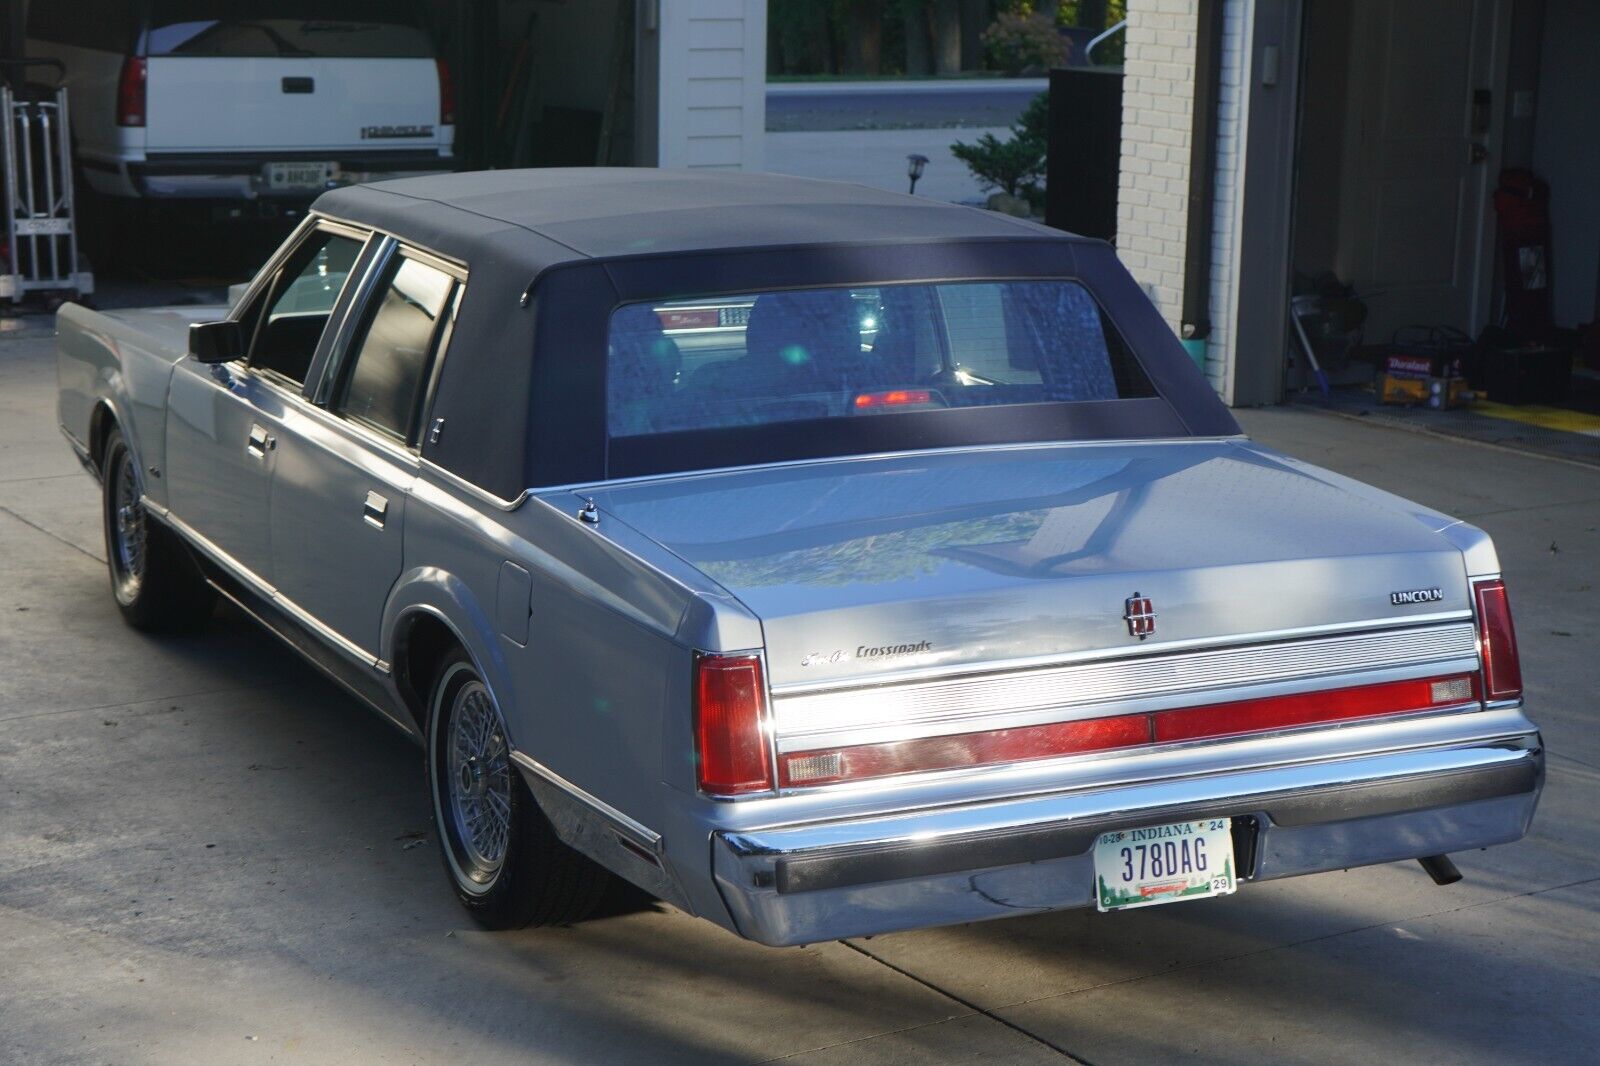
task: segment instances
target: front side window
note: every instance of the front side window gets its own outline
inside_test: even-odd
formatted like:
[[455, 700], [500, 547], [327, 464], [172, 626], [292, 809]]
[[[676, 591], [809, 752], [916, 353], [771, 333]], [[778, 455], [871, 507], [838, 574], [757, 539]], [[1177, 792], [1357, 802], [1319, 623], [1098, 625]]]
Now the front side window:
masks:
[[456, 282], [451, 276], [418, 260], [398, 255], [388, 268], [362, 333], [355, 340], [351, 364], [333, 410], [404, 443], [412, 438], [418, 421], [426, 382], [446, 327]]
[[253, 368], [269, 372], [297, 386], [302, 385], [320, 339], [364, 243], [353, 237], [322, 230], [313, 232], [287, 260], [264, 299], [265, 315], [260, 315], [260, 302], [241, 319], [246, 330], [255, 332], [249, 362]]
[[1149, 381], [1089, 292], [1076, 282], [1055, 280], [889, 285], [874, 287], [800, 290], [623, 306], [611, 318], [608, 361], [608, 431], [613, 438], [682, 431], [752, 426], [811, 419], [851, 418], [901, 412], [1142, 398], [1155, 395]]

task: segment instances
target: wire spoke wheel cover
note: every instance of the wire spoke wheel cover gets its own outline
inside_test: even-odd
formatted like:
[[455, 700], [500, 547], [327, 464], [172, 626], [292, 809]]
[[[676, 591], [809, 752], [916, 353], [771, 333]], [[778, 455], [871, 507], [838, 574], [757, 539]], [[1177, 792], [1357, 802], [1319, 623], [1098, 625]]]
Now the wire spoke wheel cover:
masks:
[[453, 690], [438, 759], [436, 785], [448, 852], [463, 890], [482, 893], [492, 887], [506, 861], [512, 814], [512, 771], [503, 723], [486, 687], [474, 676]]
[[139, 597], [145, 575], [148, 542], [145, 512], [141, 502], [141, 492], [131, 454], [125, 447], [118, 451], [112, 476], [112, 501], [106, 517], [111, 544], [110, 558], [114, 580], [115, 592], [119, 601], [127, 605]]

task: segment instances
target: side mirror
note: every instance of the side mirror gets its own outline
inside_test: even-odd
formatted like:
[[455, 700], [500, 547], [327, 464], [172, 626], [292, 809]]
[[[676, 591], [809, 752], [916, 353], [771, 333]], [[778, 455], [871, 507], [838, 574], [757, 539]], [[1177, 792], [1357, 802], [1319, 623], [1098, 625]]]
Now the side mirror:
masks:
[[238, 322], [230, 320], [217, 321], [191, 324], [189, 331], [189, 355], [198, 362], [205, 364], [220, 364], [239, 358], [244, 354], [243, 332]]

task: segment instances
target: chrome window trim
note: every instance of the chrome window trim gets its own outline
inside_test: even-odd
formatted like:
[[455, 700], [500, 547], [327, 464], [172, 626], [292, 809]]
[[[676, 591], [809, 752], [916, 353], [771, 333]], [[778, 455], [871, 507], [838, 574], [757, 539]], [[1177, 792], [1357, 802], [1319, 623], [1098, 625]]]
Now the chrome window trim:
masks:
[[445, 487], [503, 512], [513, 512], [520, 508], [533, 494], [533, 490], [525, 489], [514, 499], [505, 499], [487, 491], [448, 470], [424, 456], [420, 458], [420, 467], [422, 471], [433, 476]]
[[310, 399], [317, 407], [324, 407], [331, 402], [330, 390], [343, 369], [345, 357], [373, 289], [398, 245], [391, 236], [378, 234], [380, 244], [350, 297], [349, 308], [330, 343], [329, 352], [320, 377]]
[[1121, 659], [887, 685], [875, 684], [811, 693], [773, 692], [772, 715], [780, 753], [1010, 728], [1309, 691], [1350, 684], [1380, 683], [1442, 673], [1473, 673], [1479, 666], [1475, 627], [1465, 622], [1437, 626], [1408, 628]]
[[277, 589], [170, 511], [146, 497], [140, 497], [143, 506], [171, 526], [194, 546], [231, 575], [305, 627], [328, 645], [359, 664], [386, 676], [391, 672], [391, 665], [337, 632]]
[[436, 260], [450, 270], [460, 272], [459, 280], [465, 280], [469, 265], [464, 261], [453, 258], [393, 231], [373, 224], [345, 219], [313, 208], [308, 214], [308, 219], [317, 219], [349, 228], [357, 228], [385, 236], [403, 244]]
[[371, 227], [310, 213], [303, 220], [279, 246], [275, 252], [257, 272], [240, 298], [228, 311], [226, 319], [238, 321], [240, 310], [245, 307], [269, 284], [285, 261], [292, 256], [313, 229], [321, 229], [365, 243], [378, 231]]

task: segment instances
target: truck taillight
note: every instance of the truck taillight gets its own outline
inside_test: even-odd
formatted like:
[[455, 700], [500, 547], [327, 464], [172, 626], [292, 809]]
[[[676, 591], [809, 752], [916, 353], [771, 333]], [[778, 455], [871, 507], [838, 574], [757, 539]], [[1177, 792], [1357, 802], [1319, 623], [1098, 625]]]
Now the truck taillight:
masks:
[[142, 127], [146, 125], [146, 93], [147, 69], [145, 57], [129, 56], [124, 58], [118, 82], [116, 115], [118, 125], [124, 127]]
[[1507, 592], [1503, 580], [1492, 579], [1473, 582], [1484, 682], [1484, 699], [1494, 701], [1520, 698], [1523, 690], [1519, 656]]
[[455, 121], [455, 94], [452, 74], [448, 63], [440, 57], [436, 61], [440, 106], [439, 125], [453, 125]]
[[694, 682], [694, 723], [697, 752], [697, 777], [700, 790], [713, 795], [739, 795], [773, 790], [773, 779], [766, 723], [765, 685], [760, 661], [758, 657], [702, 655], [696, 659]]

